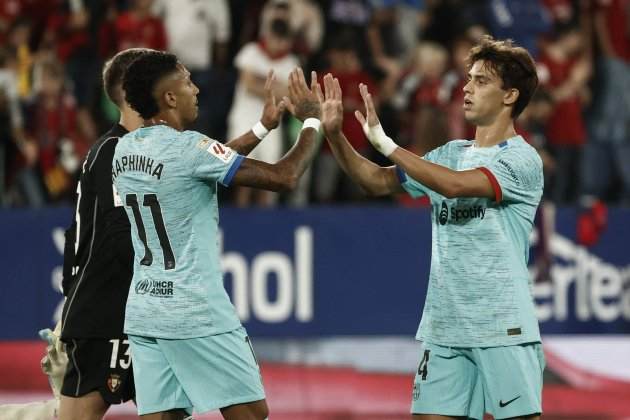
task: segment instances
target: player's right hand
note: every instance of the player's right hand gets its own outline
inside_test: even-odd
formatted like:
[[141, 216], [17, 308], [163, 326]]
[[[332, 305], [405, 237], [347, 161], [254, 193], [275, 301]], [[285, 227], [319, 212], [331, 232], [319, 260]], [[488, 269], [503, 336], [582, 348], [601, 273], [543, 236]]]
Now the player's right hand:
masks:
[[330, 137], [342, 132], [343, 114], [342, 91], [338, 80], [329, 73], [325, 75], [323, 80], [324, 84], [324, 100], [322, 104], [322, 125], [326, 136]]
[[323, 100], [323, 94], [318, 82], [316, 73], [312, 71], [312, 81], [310, 90], [307, 84], [302, 69], [298, 67], [292, 71], [289, 77], [289, 84], [288, 86], [289, 96], [282, 98], [288, 110], [297, 118], [302, 121], [308, 118], [312, 118], [321, 119], [321, 103]]

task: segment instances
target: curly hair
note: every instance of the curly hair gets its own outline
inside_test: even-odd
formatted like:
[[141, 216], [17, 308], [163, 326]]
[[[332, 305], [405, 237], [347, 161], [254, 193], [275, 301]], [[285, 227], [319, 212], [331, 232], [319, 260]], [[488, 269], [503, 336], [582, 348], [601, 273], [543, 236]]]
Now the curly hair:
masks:
[[503, 89], [516, 89], [520, 92], [518, 98], [515, 103], [511, 113], [512, 118], [517, 118], [528, 104], [538, 85], [538, 78], [535, 63], [533, 59], [526, 49], [515, 45], [512, 40], [496, 40], [486, 34], [477, 45], [472, 48], [467, 59], [469, 69], [476, 61], [481, 60], [490, 65], [490, 70], [501, 78]]
[[175, 72], [179, 63], [177, 58], [174, 54], [160, 51], [151, 51], [142, 55], [132, 62], [123, 78], [123, 89], [125, 93], [125, 98], [131, 107], [140, 114], [142, 118], [149, 119], [155, 116], [159, 111], [158, 103], [154, 95], [154, 91], [157, 84], [162, 78]]
[[153, 50], [145, 48], [131, 48], [119, 52], [107, 61], [104, 66], [102, 75], [104, 91], [108, 98], [115, 104], [120, 107], [123, 101], [123, 94], [122, 90], [123, 77], [128, 68], [137, 58], [146, 53]]

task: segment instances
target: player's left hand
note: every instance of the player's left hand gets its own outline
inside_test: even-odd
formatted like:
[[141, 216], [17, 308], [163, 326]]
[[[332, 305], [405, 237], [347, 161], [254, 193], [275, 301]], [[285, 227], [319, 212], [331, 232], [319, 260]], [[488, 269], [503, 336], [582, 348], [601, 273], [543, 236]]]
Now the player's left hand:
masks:
[[291, 72], [289, 79], [289, 87], [288, 85], [289, 96], [282, 99], [286, 104], [287, 108], [295, 117], [301, 121], [311, 118], [321, 119], [321, 104], [324, 100], [320, 85], [317, 81], [317, 76], [315, 72], [312, 72], [310, 89], [306, 82], [302, 69], [298, 67]]
[[266, 129], [270, 131], [274, 129], [278, 126], [286, 108], [285, 102], [281, 99], [277, 104], [276, 98], [272, 89], [275, 81], [275, 75], [272, 69], [270, 70], [267, 76], [264, 87], [265, 101], [261, 118], [260, 120]]

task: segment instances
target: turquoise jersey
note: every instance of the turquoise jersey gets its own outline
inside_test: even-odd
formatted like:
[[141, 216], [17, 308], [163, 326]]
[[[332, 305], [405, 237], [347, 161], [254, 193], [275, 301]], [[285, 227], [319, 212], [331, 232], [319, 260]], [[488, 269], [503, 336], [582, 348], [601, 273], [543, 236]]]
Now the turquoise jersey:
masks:
[[127, 301], [124, 333], [141, 336], [172, 339], [194, 338], [218, 334], [233, 330], [240, 326], [240, 322], [224, 288], [219, 256], [217, 182], [228, 186], [243, 158], [231, 149], [195, 131], [178, 131], [164, 124], [136, 130], [124, 136], [117, 145], [112, 165], [112, 175], [115, 188], [132, 226], [132, 240], [135, 253], [133, 278]]
[[531, 291], [532, 283], [528, 270], [529, 238], [543, 189], [542, 162], [537, 152], [518, 135], [496, 146], [486, 148], [476, 147], [472, 141], [462, 140], [452, 141], [428, 153], [423, 159], [457, 170], [480, 169], [489, 179], [495, 191], [495, 198], [447, 198], [429, 189], [400, 170], [399, 175], [403, 188], [414, 197], [426, 195], [430, 198], [432, 209], [432, 252], [429, 285], [422, 317], [416, 339], [445, 346], [460, 347], [490, 347], [541, 341]]

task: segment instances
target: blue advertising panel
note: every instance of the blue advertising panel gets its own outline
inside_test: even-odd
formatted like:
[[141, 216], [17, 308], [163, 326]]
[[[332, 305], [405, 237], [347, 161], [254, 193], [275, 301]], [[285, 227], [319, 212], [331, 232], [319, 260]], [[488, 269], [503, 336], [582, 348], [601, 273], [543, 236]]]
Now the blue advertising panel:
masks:
[[[319, 208], [303, 210], [245, 210], [226, 208], [221, 211], [222, 243], [222, 263], [225, 274], [225, 284], [239, 315], [252, 335], [270, 337], [307, 337], [361, 335], [414, 335], [422, 311], [430, 263], [431, 235], [431, 220], [428, 209], [370, 208]], [[536, 306], [543, 333], [589, 333], [630, 334], [630, 253], [627, 240], [630, 236], [630, 210], [610, 211], [608, 228], [596, 246], [588, 249], [575, 244], [576, 213], [568, 209], [557, 212], [557, 233], [551, 237], [550, 246], [554, 259], [550, 280], [535, 285]], [[41, 210], [0, 211], [0, 261], [2, 267], [0, 301], [0, 340], [34, 339], [38, 329], [52, 325], [54, 318], [59, 316], [62, 300], [60, 290], [63, 243], [63, 230], [72, 218], [72, 210], [65, 208]], [[534, 233], [532, 243], [538, 240]]]

